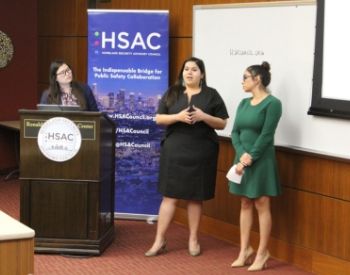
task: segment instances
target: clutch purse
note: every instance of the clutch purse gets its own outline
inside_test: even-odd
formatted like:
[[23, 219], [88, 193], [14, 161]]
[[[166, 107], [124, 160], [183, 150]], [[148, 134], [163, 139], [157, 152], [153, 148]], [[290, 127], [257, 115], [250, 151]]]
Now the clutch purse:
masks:
[[242, 180], [243, 172], [241, 175], [236, 173], [236, 165], [233, 165], [229, 170], [226, 175], [226, 177], [228, 180], [237, 184], [240, 184], [241, 182], [241, 178]]

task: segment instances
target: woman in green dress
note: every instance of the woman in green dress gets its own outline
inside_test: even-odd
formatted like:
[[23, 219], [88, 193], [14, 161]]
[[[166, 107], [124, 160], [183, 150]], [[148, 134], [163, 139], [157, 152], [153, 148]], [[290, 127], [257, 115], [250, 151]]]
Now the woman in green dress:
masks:
[[236, 153], [234, 162], [236, 165], [236, 174], [242, 174], [241, 183], [229, 182], [229, 192], [241, 196], [240, 225], [240, 252], [238, 258], [230, 265], [233, 267], [241, 267], [247, 264], [254, 253], [253, 249], [249, 244], [250, 233], [253, 222], [253, 213], [254, 207], [257, 209], [259, 221], [260, 239], [259, 246], [254, 261], [247, 270], [252, 271], [263, 270], [270, 255], [267, 248], [272, 224], [270, 205], [270, 197], [279, 195], [281, 191], [278, 175], [274, 145], [274, 137], [275, 131], [282, 113], [282, 106], [280, 101], [268, 92], [267, 87], [271, 81], [270, 67], [269, 63], [264, 62], [260, 65], [253, 65], [247, 68], [244, 73], [242, 85], [244, 91], [252, 93], [252, 97], [246, 98], [241, 101], [238, 107], [232, 132], [232, 143]]

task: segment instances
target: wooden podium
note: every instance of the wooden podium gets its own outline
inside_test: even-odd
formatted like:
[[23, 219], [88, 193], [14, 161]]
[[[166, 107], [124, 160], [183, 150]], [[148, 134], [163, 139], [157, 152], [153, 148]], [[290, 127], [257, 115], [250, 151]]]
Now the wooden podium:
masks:
[[[42, 253], [52, 253], [90, 255], [100, 255], [114, 239], [114, 203], [115, 169], [115, 123], [100, 112], [92, 112], [19, 110], [20, 116], [20, 178], [21, 182], [20, 207], [20, 221], [27, 225], [35, 230], [35, 252]], [[81, 135], [81, 145], [79, 150], [73, 158], [62, 162], [53, 161], [44, 156], [38, 145], [37, 141], [39, 130], [45, 121], [57, 117], [64, 117], [74, 122], [79, 128]]]

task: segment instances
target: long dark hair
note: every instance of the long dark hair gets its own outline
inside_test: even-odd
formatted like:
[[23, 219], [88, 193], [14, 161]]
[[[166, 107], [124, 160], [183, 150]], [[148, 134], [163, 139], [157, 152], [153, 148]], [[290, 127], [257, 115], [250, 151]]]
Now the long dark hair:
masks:
[[[62, 104], [61, 100], [62, 92], [59, 85], [57, 81], [57, 71], [62, 65], [66, 64], [68, 67], [72, 72], [72, 77], [74, 77], [73, 72], [71, 66], [67, 63], [61, 60], [55, 60], [57, 61], [53, 61], [50, 65], [49, 76], [49, 90], [48, 103], [51, 104]], [[72, 89], [72, 93], [77, 99], [81, 109], [85, 110], [87, 105], [83, 90], [81, 88], [74, 80], [70, 84]]]
[[185, 66], [187, 62], [195, 62], [204, 78], [201, 79], [200, 86], [203, 88], [207, 87], [206, 78], [206, 74], [204, 62], [200, 59], [195, 57], [189, 57], [184, 61], [180, 70], [176, 81], [174, 85], [169, 88], [167, 93], [166, 100], [166, 105], [169, 107], [174, 104], [174, 103], [178, 98], [181, 93], [185, 90], [184, 84], [183, 73]]

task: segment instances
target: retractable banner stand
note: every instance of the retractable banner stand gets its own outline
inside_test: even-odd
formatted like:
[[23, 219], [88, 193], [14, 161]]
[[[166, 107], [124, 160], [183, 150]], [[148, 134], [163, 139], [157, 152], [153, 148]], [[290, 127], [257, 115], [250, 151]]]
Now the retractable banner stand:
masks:
[[157, 191], [160, 145], [160, 141], [164, 130], [155, 124], [155, 115], [160, 98], [168, 86], [168, 59], [169, 15], [168, 11], [112, 10], [88, 10], [88, 81], [97, 100], [100, 111], [105, 112], [116, 124], [116, 179], [115, 202], [115, 217], [151, 220], [156, 219], [161, 198]]

